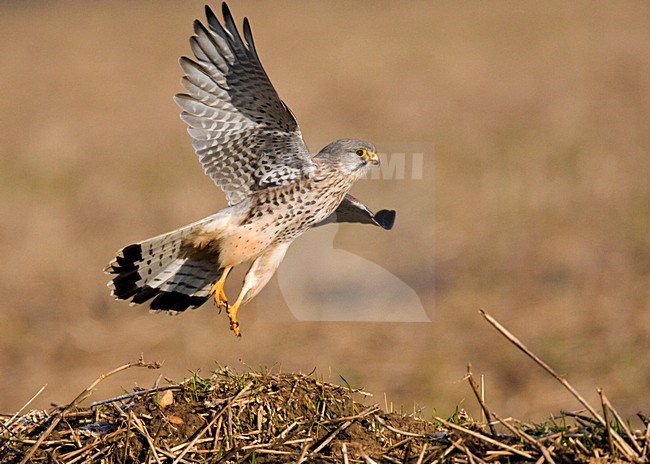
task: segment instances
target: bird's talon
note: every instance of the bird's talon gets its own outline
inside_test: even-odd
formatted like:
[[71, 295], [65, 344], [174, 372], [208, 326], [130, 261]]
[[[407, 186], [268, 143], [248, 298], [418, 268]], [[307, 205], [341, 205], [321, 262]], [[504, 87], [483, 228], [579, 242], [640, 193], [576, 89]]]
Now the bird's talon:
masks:
[[215, 301], [216, 304], [219, 310], [219, 312], [220, 314], [222, 310], [224, 310], [228, 311], [229, 307], [229, 305], [227, 301], [223, 301], [223, 300], [221, 301]]
[[230, 328], [234, 333], [237, 337], [241, 337], [241, 335], [239, 327], [239, 323], [240, 322], [231, 320], [230, 323]]
[[239, 300], [235, 305], [229, 307], [227, 312], [228, 314], [230, 328], [236, 336], [240, 336], [240, 331], [239, 327], [240, 325], [237, 319], [237, 314], [239, 306]]
[[222, 278], [216, 282], [210, 289], [210, 293], [214, 298], [215, 303], [218, 308], [220, 313], [224, 309], [228, 310], [229, 305], [228, 304], [227, 298], [223, 289], [224, 284], [226, 280]]
[[228, 309], [228, 303], [226, 295], [224, 289], [225, 282], [228, 275], [232, 267], [226, 267], [222, 272], [220, 278], [216, 281], [214, 283], [210, 289], [209, 293], [214, 297], [215, 303], [220, 309], [224, 308]]

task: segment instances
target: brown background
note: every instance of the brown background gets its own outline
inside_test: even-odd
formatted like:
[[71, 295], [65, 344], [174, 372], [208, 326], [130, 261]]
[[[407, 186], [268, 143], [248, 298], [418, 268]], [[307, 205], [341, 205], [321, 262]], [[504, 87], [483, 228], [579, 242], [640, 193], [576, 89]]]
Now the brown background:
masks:
[[[516, 2], [231, 2], [237, 22], [249, 16], [262, 60], [279, 93], [296, 114], [312, 151], [341, 136], [356, 136], [371, 140], [384, 152], [424, 152], [424, 180], [362, 180], [353, 191], [371, 206], [398, 209], [398, 225], [389, 233], [362, 226], [339, 227], [334, 245], [384, 267], [416, 290], [432, 323], [311, 323], [294, 321], [275, 279], [241, 314], [244, 336], [240, 341], [228, 333], [226, 319], [209, 306], [171, 319], [110, 299], [101, 270], [120, 246], [175, 228], [224, 207], [224, 197], [201, 172], [171, 96], [180, 90], [177, 57], [188, 53], [192, 19], [203, 16], [201, 2], [2, 2], [0, 9], [0, 141], [0, 412], [14, 412], [44, 384], [49, 385], [32, 407], [67, 402], [97, 375], [145, 353], [146, 359], [164, 361], [163, 376], [180, 380], [199, 368], [206, 376], [218, 363], [242, 369], [266, 366], [287, 371], [312, 371], [336, 382], [343, 378], [405, 408], [425, 406], [425, 414], [451, 414], [459, 401], [476, 411], [463, 377], [467, 361], [486, 376], [488, 401], [498, 414], [537, 419], [577, 403], [494, 332], [476, 313], [479, 307], [488, 309], [596, 404], [596, 388], [601, 386], [624, 415], [650, 409], [649, 205], [650, 101], [650, 8], [640, 2], [586, 2], [527, 4]], [[154, 383], [157, 372], [131, 371], [104, 384], [94, 398]], [[332, 246], [326, 242], [296, 270], [317, 280], [330, 278], [344, 270], [318, 264]], [[348, 304], [345, 288], [319, 297]], [[237, 290], [238, 279], [232, 279], [229, 294]]]

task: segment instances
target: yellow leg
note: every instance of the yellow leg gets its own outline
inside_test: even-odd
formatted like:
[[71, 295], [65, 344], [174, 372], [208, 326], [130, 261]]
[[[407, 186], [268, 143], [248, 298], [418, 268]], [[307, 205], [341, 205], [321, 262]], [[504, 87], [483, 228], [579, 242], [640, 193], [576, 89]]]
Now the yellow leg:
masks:
[[227, 312], [229, 319], [230, 324], [230, 328], [237, 337], [241, 336], [239, 327], [239, 323], [237, 320], [237, 313], [242, 302], [244, 294], [244, 292], [242, 292], [237, 299], [235, 303], [231, 306], [227, 306]]
[[239, 323], [237, 320], [237, 314], [241, 305], [245, 304], [256, 295], [268, 282], [280, 263], [289, 245], [289, 242], [285, 242], [273, 247], [271, 247], [254, 261], [246, 275], [241, 291], [235, 303], [227, 309], [230, 325], [230, 329], [238, 336], [240, 336]]
[[211, 287], [210, 292], [213, 296], [216, 304], [220, 310], [224, 308], [227, 309], [228, 307], [228, 302], [224, 290], [225, 281], [229, 273], [233, 266], [227, 266], [224, 270], [221, 276], [217, 282]]

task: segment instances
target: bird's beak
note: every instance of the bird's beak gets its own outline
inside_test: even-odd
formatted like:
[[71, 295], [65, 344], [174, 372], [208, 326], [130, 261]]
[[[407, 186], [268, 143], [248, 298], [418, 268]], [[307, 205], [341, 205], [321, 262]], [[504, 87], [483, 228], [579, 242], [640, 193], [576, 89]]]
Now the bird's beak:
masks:
[[371, 164], [375, 165], [379, 165], [381, 163], [377, 154], [373, 152], [369, 152], [368, 155], [368, 160]]

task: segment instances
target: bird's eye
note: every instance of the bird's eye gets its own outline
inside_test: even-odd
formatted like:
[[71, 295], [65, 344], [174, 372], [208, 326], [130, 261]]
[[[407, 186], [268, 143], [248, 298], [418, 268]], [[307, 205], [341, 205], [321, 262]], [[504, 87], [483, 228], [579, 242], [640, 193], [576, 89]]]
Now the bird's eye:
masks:
[[367, 152], [365, 148], [359, 148], [361, 149], [357, 149], [355, 153], [358, 157], [362, 157], [366, 155]]

